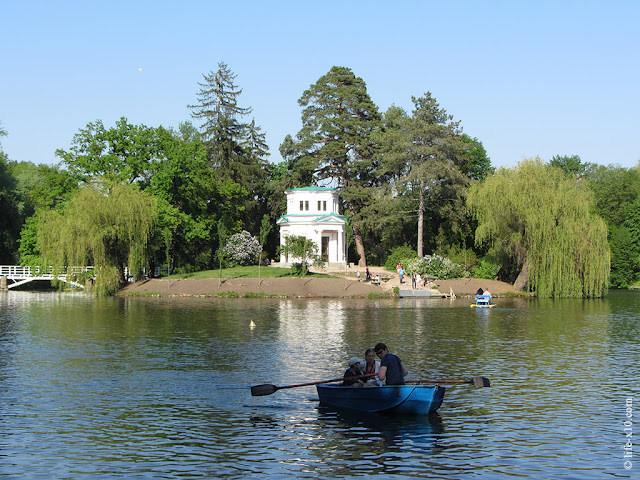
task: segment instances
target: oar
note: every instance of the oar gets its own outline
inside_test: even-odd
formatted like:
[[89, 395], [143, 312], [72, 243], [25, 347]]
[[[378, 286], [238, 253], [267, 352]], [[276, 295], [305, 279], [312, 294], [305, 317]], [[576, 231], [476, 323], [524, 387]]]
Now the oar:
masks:
[[270, 384], [265, 384], [253, 386], [251, 388], [251, 396], [259, 396], [270, 395], [281, 389], [293, 388], [307, 386], [315, 385], [334, 382], [346, 380], [355, 380], [368, 377], [375, 376], [375, 374], [365, 374], [367, 375], [362, 375], [347, 377], [343, 377], [327, 380], [306, 383], [293, 385], [281, 386], [277, 386]]
[[477, 376], [467, 380], [429, 380], [411, 381], [406, 383], [414, 383], [421, 384], [425, 383], [448, 384], [470, 384], [476, 387], [490, 387], [490, 382], [488, 378], [484, 377]]

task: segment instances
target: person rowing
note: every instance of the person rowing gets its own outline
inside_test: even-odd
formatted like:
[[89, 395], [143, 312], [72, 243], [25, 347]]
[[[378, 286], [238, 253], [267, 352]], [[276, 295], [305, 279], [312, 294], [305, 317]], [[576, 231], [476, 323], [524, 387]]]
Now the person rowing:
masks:
[[387, 346], [383, 343], [378, 343], [374, 348], [376, 354], [381, 359], [380, 366], [378, 373], [378, 379], [381, 381], [386, 381], [386, 385], [404, 385], [405, 383], [404, 377], [408, 374], [408, 371], [402, 362], [400, 358], [393, 354], [389, 353]]

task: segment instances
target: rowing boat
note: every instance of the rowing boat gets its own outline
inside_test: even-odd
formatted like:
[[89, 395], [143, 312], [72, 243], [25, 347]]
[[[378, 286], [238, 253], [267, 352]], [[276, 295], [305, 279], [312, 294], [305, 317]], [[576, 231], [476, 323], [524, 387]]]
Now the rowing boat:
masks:
[[442, 404], [445, 388], [437, 385], [402, 385], [362, 387], [353, 387], [328, 384], [320, 384], [316, 386], [320, 402], [324, 404], [339, 408], [344, 408], [369, 413], [376, 413], [385, 412], [403, 414], [425, 414], [436, 411]]

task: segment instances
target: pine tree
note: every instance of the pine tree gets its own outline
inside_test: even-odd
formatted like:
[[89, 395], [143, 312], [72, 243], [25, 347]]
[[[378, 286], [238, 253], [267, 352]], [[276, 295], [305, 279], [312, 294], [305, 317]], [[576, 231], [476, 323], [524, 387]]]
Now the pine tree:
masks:
[[385, 169], [393, 174], [398, 193], [396, 202], [410, 202], [408, 212], [417, 214], [417, 254], [423, 256], [423, 238], [425, 217], [428, 211], [435, 224], [448, 223], [451, 229], [460, 230], [465, 223], [464, 206], [464, 195], [469, 179], [458, 166], [465, 153], [464, 145], [459, 124], [439, 106], [432, 94], [428, 92], [420, 98], [412, 97], [414, 108], [410, 117], [398, 107], [392, 107], [388, 113], [390, 120], [382, 141], [384, 148], [384, 161]]
[[360, 213], [368, 198], [366, 188], [378, 182], [375, 146], [370, 134], [380, 125], [380, 116], [377, 107], [370, 98], [364, 81], [355, 75], [349, 68], [335, 66], [305, 91], [298, 102], [302, 109], [302, 128], [298, 133], [295, 148], [301, 154], [297, 157], [299, 165], [312, 166], [316, 183], [328, 184], [339, 188], [350, 219], [359, 260], [359, 265], [364, 266], [366, 262]]

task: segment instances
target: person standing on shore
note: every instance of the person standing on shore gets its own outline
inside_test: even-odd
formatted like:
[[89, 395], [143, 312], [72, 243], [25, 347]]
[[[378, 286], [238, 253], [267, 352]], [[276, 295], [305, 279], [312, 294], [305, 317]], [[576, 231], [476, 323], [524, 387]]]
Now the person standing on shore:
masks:
[[384, 343], [378, 343], [374, 348], [376, 354], [381, 359], [380, 366], [378, 373], [378, 379], [381, 381], [386, 381], [386, 385], [404, 385], [405, 383], [404, 377], [408, 374], [408, 370], [404, 365], [399, 357], [390, 353], [387, 347]]

